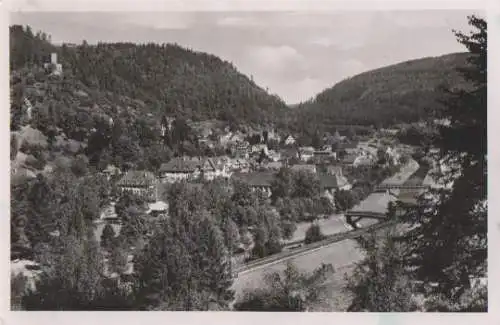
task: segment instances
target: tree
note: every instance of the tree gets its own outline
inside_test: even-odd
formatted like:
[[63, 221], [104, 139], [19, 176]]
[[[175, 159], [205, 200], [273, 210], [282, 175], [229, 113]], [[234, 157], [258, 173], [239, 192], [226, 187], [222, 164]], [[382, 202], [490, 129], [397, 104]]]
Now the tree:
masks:
[[111, 246], [111, 244], [115, 236], [115, 232], [111, 224], [107, 223], [103, 229], [101, 237], [101, 246], [105, 248], [110, 248]]
[[265, 275], [264, 280], [264, 284], [261, 289], [245, 292], [243, 299], [235, 303], [234, 309], [240, 311], [306, 311], [312, 309], [316, 303], [318, 303], [324, 291], [324, 282], [335, 271], [331, 265], [323, 264], [310, 274], [300, 273], [296, 267], [292, 264], [288, 263], [286, 269], [281, 273], [277, 272]]
[[134, 207], [131, 207], [127, 209], [126, 213], [128, 217], [123, 223], [122, 229], [120, 231], [120, 237], [126, 242], [130, 245], [133, 246], [141, 239], [147, 234], [148, 228], [146, 224], [147, 222], [141, 212]]
[[315, 242], [320, 241], [325, 238], [321, 231], [319, 224], [313, 223], [307, 230], [305, 236], [305, 243], [308, 244]]
[[277, 199], [282, 198], [291, 197], [292, 193], [294, 192], [294, 188], [295, 184], [292, 171], [287, 168], [281, 168], [274, 179], [271, 184], [271, 188], [272, 198], [275, 203]]
[[355, 202], [355, 199], [351, 191], [347, 190], [339, 190], [335, 192], [335, 205], [337, 209], [337, 211], [346, 211], [350, 209], [354, 206]]
[[38, 257], [44, 269], [36, 283], [36, 291], [29, 291], [26, 295], [23, 302], [27, 310], [91, 310], [96, 308], [94, 302], [103, 294], [103, 259], [99, 252], [97, 242], [92, 238], [79, 238], [71, 236], [59, 239], [59, 246], [51, 246], [60, 250], [45, 250], [42, 256]]
[[71, 169], [74, 174], [79, 177], [79, 176], [83, 176], [88, 172], [89, 162], [88, 158], [86, 156], [82, 155], [78, 155], [73, 161], [71, 165]]
[[234, 252], [239, 247], [240, 243], [240, 236], [238, 227], [234, 221], [230, 218], [229, 218], [225, 221], [224, 230], [224, 237], [226, 246], [230, 252]]
[[160, 231], [154, 233], [152, 237], [134, 263], [134, 267], [138, 275], [137, 290], [140, 307], [144, 309], [165, 310], [207, 310], [215, 305], [220, 309], [226, 309], [233, 298], [231, 289], [232, 281], [231, 263], [227, 249], [224, 244], [223, 236], [210, 215], [204, 210], [178, 210], [164, 225]]
[[464, 293], [470, 289], [470, 277], [481, 277], [486, 275], [487, 243], [487, 161], [486, 136], [487, 109], [486, 102], [487, 86], [486, 82], [487, 62], [487, 23], [482, 19], [472, 16], [468, 22], [476, 30], [469, 35], [455, 32], [459, 42], [467, 47], [471, 54], [469, 58], [469, 67], [461, 71], [470, 86], [465, 89], [447, 91], [445, 98], [446, 107], [438, 116], [446, 119], [451, 123], [439, 127], [439, 135], [432, 144], [440, 151], [436, 158], [452, 167], [437, 176], [440, 182], [452, 184], [452, 188], [444, 188], [437, 191], [431, 190], [427, 195], [427, 199], [423, 198], [417, 211], [408, 215], [416, 227], [405, 237], [411, 248], [409, 262], [417, 268], [418, 277], [426, 283], [437, 283], [436, 293], [449, 298], [451, 304], [457, 302]]
[[315, 176], [315, 175], [310, 172], [306, 171], [300, 171], [294, 174], [294, 185], [293, 190], [292, 197], [311, 198], [318, 196], [320, 193], [320, 185], [319, 181]]
[[120, 238], [121, 237], [116, 237], [111, 240], [110, 245], [111, 250], [109, 260], [109, 267], [111, 272], [115, 272], [121, 275], [125, 270], [128, 262], [128, 258], [129, 254], [126, 245], [126, 241]]
[[403, 312], [416, 311], [418, 307], [414, 299], [413, 294], [416, 290], [408, 271], [405, 270], [404, 257], [404, 248], [393, 239], [394, 233], [392, 230], [388, 231], [384, 230], [382, 235], [374, 233], [360, 239], [362, 249], [366, 251], [366, 256], [361, 262], [357, 264], [353, 274], [348, 279], [346, 290], [353, 295], [353, 300], [348, 310], [355, 312], [363, 311], [376, 312]]
[[377, 164], [382, 165], [386, 164], [387, 160], [386, 156], [386, 152], [382, 149], [380, 147], [377, 151]]
[[17, 137], [14, 133], [11, 137], [10, 142], [10, 159], [13, 160], [16, 158], [18, 151], [18, 142]]
[[26, 276], [24, 276], [22, 272], [15, 275], [12, 272], [11, 277], [11, 310], [23, 310], [23, 306], [22, 302], [23, 298], [26, 293], [28, 280]]
[[324, 144], [323, 138], [320, 136], [319, 132], [315, 132], [315, 133], [312, 138], [312, 144], [311, 142], [312, 147], [316, 148], [317, 149], [321, 149]]
[[296, 222], [286, 219], [282, 219], [280, 224], [281, 224], [282, 235], [284, 239], [291, 239], [297, 228]]
[[266, 129], [265, 131], [263, 131], [262, 135], [263, 137], [263, 141], [264, 139], [263, 143], [267, 144], [269, 139], [269, 133]]

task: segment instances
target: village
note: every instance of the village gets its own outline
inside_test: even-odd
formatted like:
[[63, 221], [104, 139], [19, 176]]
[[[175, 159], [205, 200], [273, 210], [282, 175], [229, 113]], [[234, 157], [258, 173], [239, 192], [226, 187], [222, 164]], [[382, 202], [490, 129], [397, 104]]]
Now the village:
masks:
[[[129, 191], [143, 197], [154, 206], [158, 205], [158, 195], [163, 185], [181, 181], [196, 183], [218, 179], [239, 179], [248, 184], [253, 190], [261, 191], [270, 197], [273, 177], [281, 168], [288, 168], [293, 171], [308, 171], [320, 181], [323, 195], [333, 202], [336, 190], [349, 190], [351, 185], [343, 174], [343, 169], [364, 166], [370, 167], [378, 164], [382, 154], [384, 164], [397, 166], [406, 162], [413, 149], [408, 146], [396, 146], [387, 139], [379, 140], [372, 138], [360, 141], [341, 136], [337, 132], [333, 135], [325, 135], [323, 139], [324, 145], [319, 148], [298, 146], [293, 135], [280, 136], [273, 132], [265, 132], [249, 136], [239, 132], [227, 132], [214, 138], [211, 130], [203, 129], [200, 135], [199, 141], [214, 146], [219, 146], [229, 154], [216, 157], [176, 157], [162, 164], [157, 174], [150, 171], [132, 170], [124, 172], [111, 165], [101, 172], [109, 179], [117, 179], [116, 186], [123, 192]], [[258, 142], [251, 145], [247, 139], [257, 137]], [[162, 125], [162, 129], [170, 127], [167, 125]], [[272, 150], [268, 144], [272, 143]]]
[[[10, 27], [12, 61], [10, 75], [11, 120], [10, 139], [11, 241], [10, 245], [11, 303], [12, 310], [213, 310], [248, 311], [389, 311], [484, 310], [486, 233], [487, 202], [483, 186], [487, 178], [482, 129], [475, 124], [470, 136], [482, 144], [481, 150], [471, 149], [450, 138], [450, 132], [463, 132], [452, 110], [453, 102], [441, 84], [460, 84], [453, 70], [469, 61], [463, 53], [406, 61], [350, 76], [298, 103], [288, 102], [221, 57], [172, 43], [52, 43], [49, 34], [16, 24]], [[461, 249], [471, 256], [467, 270], [458, 265]], [[462, 303], [463, 296], [477, 294], [472, 303]], [[468, 17], [469, 23], [482, 28], [482, 20]], [[454, 252], [453, 260], [445, 260], [446, 252]], [[439, 300], [445, 293], [445, 308]], [[440, 253], [431, 252], [434, 244]], [[428, 109], [438, 112], [427, 116]]]

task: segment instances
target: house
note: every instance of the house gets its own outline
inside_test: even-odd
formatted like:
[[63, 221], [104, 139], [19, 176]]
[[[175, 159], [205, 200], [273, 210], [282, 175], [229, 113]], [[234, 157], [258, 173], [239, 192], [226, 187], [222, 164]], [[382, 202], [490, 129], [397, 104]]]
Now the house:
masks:
[[358, 155], [353, 153], [348, 153], [341, 159], [341, 163], [345, 166], [353, 166], [355, 161], [358, 157]]
[[246, 141], [241, 141], [243, 142], [239, 142], [232, 145], [231, 149], [234, 157], [248, 159], [250, 151], [250, 146], [248, 142]]
[[241, 172], [248, 172], [250, 168], [250, 164], [247, 159], [237, 158], [235, 159], [233, 159], [228, 162], [228, 168], [230, 172], [238, 171]]
[[233, 135], [233, 133], [231, 132], [229, 132], [225, 134], [221, 136], [220, 135], [219, 141], [220, 145], [226, 148], [228, 147], [231, 139]]
[[121, 175], [121, 170], [115, 166], [113, 165], [109, 165], [102, 171], [102, 175], [103, 173], [109, 181], [113, 176]]
[[157, 191], [158, 179], [152, 172], [146, 171], [131, 170], [131, 171], [126, 172], [124, 176], [120, 179], [116, 185], [121, 192], [130, 192], [140, 196], [150, 202], [153, 202], [157, 200]]
[[323, 138], [324, 143], [327, 145], [331, 146], [337, 144], [342, 143], [346, 140], [346, 136], [341, 136], [337, 130], [334, 135], [328, 134], [327, 132]]
[[162, 183], [171, 183], [183, 180], [194, 180], [202, 178], [205, 179], [210, 180], [216, 177], [218, 172], [211, 159], [207, 158], [207, 159], [187, 157], [175, 157], [167, 163], [165, 163], [160, 166], [159, 175]]
[[340, 148], [349, 154], [353, 153], [357, 153], [359, 151], [358, 144], [358, 143], [354, 141], [350, 141], [352, 142], [342, 144], [340, 147]]
[[354, 167], [363, 166], [371, 166], [375, 164], [376, 162], [376, 157], [373, 156], [367, 153], [363, 152], [362, 154], [357, 156], [352, 164]]
[[336, 175], [326, 174], [327, 173], [323, 173], [319, 175], [318, 174], [318, 178], [320, 183], [320, 187], [322, 195], [326, 197], [332, 201], [333, 202], [334, 200], [336, 191], [339, 189], [339, 184], [338, 184]]
[[267, 135], [268, 141], [271, 140], [279, 142], [281, 141], [281, 138], [277, 132], [273, 129], [273, 130], [268, 131], [268, 137]]
[[376, 145], [373, 144], [368, 141], [360, 141], [359, 143], [358, 141], [357, 147], [360, 153], [361, 152], [366, 152], [372, 155], [376, 156], [377, 154], [378, 149]]
[[268, 197], [270, 197], [272, 193], [271, 192], [272, 182], [274, 181], [276, 173], [268, 171], [258, 171], [260, 172], [242, 173], [237, 173], [233, 174], [232, 179], [237, 180], [243, 182], [249, 186], [253, 191], [258, 191], [262, 193]]
[[282, 162], [277, 161], [273, 161], [268, 163], [264, 165], [263, 164], [263, 168], [269, 170], [279, 170], [284, 166]]
[[343, 174], [342, 166], [336, 165], [330, 165], [325, 167], [325, 174], [329, 175], [333, 175], [336, 177], [336, 181], [338, 186], [338, 189], [343, 190], [349, 190], [353, 187], [352, 186], [347, 179]]
[[44, 68], [52, 75], [58, 76], [62, 75], [62, 65], [58, 63], [57, 58], [57, 53], [53, 53], [55, 52], [51, 53], [51, 61], [47, 63], [44, 63]]
[[169, 204], [163, 201], [157, 201], [153, 203], [150, 203], [148, 208], [147, 213], [148, 214], [154, 217], [165, 217], [169, 214], [168, 213]]
[[313, 152], [313, 157], [316, 158], [324, 158], [326, 159], [333, 158], [335, 159], [337, 155], [336, 152], [332, 152], [331, 150], [317, 150]]
[[271, 161], [276, 162], [280, 161], [281, 157], [281, 154], [278, 152], [274, 150], [268, 150], [267, 156]]
[[160, 123], [160, 133], [161, 137], [165, 137], [166, 134], [172, 130], [172, 126], [175, 119], [171, 117], [163, 116]]
[[298, 164], [291, 166], [290, 169], [295, 172], [306, 171], [315, 174], [317, 173], [316, 165], [312, 164]]
[[394, 165], [396, 165], [400, 164], [401, 156], [396, 150], [391, 147], [387, 147], [386, 152], [385, 150], [387, 160]]
[[229, 142], [232, 143], [237, 143], [244, 142], [245, 140], [245, 135], [240, 132], [235, 132], [237, 133], [233, 133], [229, 139]]
[[289, 135], [285, 137], [284, 144], [287, 145], [294, 145], [296, 143], [296, 139], [291, 135]]
[[251, 151], [252, 154], [260, 154], [263, 150], [266, 157], [268, 154], [268, 148], [266, 144], [257, 144], [252, 146]]
[[298, 153], [297, 149], [291, 148], [284, 148], [286, 149], [281, 149], [280, 152], [281, 160], [285, 162], [287, 162], [291, 159], [295, 159], [298, 158]]
[[231, 176], [232, 172], [229, 167], [229, 158], [224, 156], [222, 157], [210, 158], [208, 159], [212, 161], [212, 163], [215, 168], [215, 173], [213, 176], [214, 178], [217, 177], [229, 178]]
[[381, 128], [380, 133], [384, 135], [394, 136], [398, 134], [399, 132], [399, 130], [397, 129], [382, 129]]
[[331, 175], [336, 175], [342, 177], [343, 177], [343, 171], [341, 166], [339, 165], [326, 165], [328, 166], [324, 166], [324, 172]]
[[298, 151], [299, 155], [299, 159], [305, 162], [306, 162], [313, 158], [315, 150], [313, 147], [300, 147]]

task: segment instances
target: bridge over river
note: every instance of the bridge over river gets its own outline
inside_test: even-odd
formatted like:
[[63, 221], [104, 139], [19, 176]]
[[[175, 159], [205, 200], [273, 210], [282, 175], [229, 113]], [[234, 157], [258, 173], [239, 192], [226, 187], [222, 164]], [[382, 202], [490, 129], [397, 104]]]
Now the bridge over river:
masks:
[[[389, 226], [393, 221], [384, 220], [387, 212], [388, 202], [396, 201], [403, 186], [419, 168], [419, 164], [412, 160], [406, 165], [399, 172], [381, 184], [396, 184], [402, 188], [383, 189], [383, 191], [375, 192], [371, 194], [357, 206], [343, 216], [342, 215], [332, 216], [329, 220], [319, 221], [329, 225], [326, 239], [322, 242], [286, 250], [280, 254], [251, 262], [236, 269], [238, 275], [234, 280], [233, 287], [235, 291], [237, 300], [242, 297], [244, 291], [259, 288], [264, 285], [263, 276], [270, 272], [281, 271], [286, 268], [286, 263], [290, 261], [296, 265], [298, 269], [304, 272], [311, 272], [323, 263], [334, 265], [336, 272], [327, 282], [328, 291], [323, 304], [317, 307], [317, 311], [345, 311], [349, 303], [344, 294], [339, 294], [345, 283], [345, 274], [351, 272], [354, 265], [362, 259], [364, 253], [359, 249], [355, 238], [373, 228], [381, 228]], [[354, 229], [345, 221], [348, 215], [362, 217], [354, 222], [362, 229]]]

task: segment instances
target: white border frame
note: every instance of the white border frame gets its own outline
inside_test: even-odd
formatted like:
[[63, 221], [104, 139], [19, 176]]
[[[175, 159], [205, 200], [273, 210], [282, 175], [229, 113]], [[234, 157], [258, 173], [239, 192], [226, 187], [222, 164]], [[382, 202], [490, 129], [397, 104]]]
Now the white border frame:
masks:
[[[242, 324], [288, 322], [303, 324], [315, 323], [368, 324], [469, 324], [476, 322], [498, 324], [500, 320], [498, 313], [500, 298], [499, 257], [495, 248], [500, 246], [500, 223], [495, 214], [500, 210], [500, 200], [496, 199], [499, 193], [498, 186], [499, 175], [495, 167], [500, 165], [500, 158], [494, 140], [500, 139], [499, 114], [494, 108], [500, 108], [500, 94], [492, 92], [500, 83], [500, 61], [495, 61], [491, 58], [500, 58], [500, 1], [490, 0], [435, 0], [431, 1], [405, 0], [396, 1], [336, 0], [325, 1], [315, 0], [169, 0], [85, 0], [6, 0], [3, 4], [0, 0], [1, 43], [0, 86], [1, 115], [0, 120], [3, 124], [0, 149], [2, 150], [1, 166], [2, 174], [0, 205], [2, 212], [0, 219], [0, 238], [3, 242], [0, 253], [3, 263], [0, 269], [0, 324], [49, 324], [60, 323], [64, 324], [113, 323], [127, 324], [164, 322], [169, 321], [176, 324], [202, 323], [206, 325], [213, 324]], [[489, 202], [489, 231], [489, 284], [489, 312], [484, 314], [459, 314], [349, 313], [296, 313], [166, 312], [105, 312], [10, 312], [9, 238], [10, 195], [9, 191], [10, 169], [9, 152], [9, 107], [8, 50], [9, 46], [8, 39], [9, 11], [311, 11], [354, 10], [423, 10], [426, 9], [469, 9], [475, 11], [483, 9], [487, 12], [489, 43], [488, 49], [489, 65], [488, 119], [489, 157], [490, 162], [488, 192], [490, 197]]]

